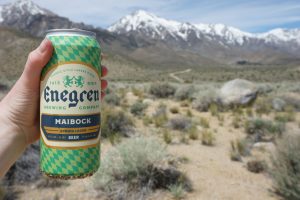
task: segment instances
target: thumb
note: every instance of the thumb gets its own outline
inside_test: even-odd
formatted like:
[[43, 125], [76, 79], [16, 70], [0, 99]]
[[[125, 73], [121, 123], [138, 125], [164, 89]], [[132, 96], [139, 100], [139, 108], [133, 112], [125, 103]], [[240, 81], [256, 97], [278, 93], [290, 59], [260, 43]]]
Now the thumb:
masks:
[[43, 68], [51, 58], [53, 50], [53, 47], [51, 41], [47, 39], [44, 39], [38, 48], [31, 52], [28, 57], [23, 73], [20, 79], [21, 84], [31, 90], [37, 90], [39, 86], [39, 84], [41, 72]]

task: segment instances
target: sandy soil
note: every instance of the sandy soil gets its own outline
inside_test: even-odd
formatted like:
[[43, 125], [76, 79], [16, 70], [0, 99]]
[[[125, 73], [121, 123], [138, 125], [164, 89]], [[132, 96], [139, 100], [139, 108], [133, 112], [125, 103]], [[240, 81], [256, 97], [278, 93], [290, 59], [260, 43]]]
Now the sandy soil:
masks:
[[[231, 114], [224, 114], [225, 121], [223, 126], [219, 126], [219, 122], [217, 118], [210, 115], [210, 113], [199, 113], [193, 110], [193, 119], [198, 120], [200, 116], [208, 118], [210, 122], [211, 130], [214, 130], [216, 138], [216, 144], [211, 147], [202, 145], [200, 140], [192, 141], [190, 140], [189, 144], [181, 144], [177, 143], [168, 145], [168, 151], [173, 155], [179, 157], [186, 157], [190, 160], [184, 164], [180, 164], [179, 168], [188, 175], [193, 184], [194, 191], [186, 194], [186, 199], [197, 200], [273, 200], [279, 199], [270, 192], [272, 186], [270, 178], [265, 173], [257, 174], [249, 172], [245, 166], [245, 162], [234, 162], [230, 160], [229, 152], [230, 150], [230, 141], [239, 138], [246, 137], [243, 128], [238, 129], [234, 129], [231, 124]], [[52, 189], [51, 188], [37, 189], [33, 185], [21, 186], [18, 187], [20, 199], [25, 200], [31, 199], [56, 200], [68, 200], [103, 199], [96, 196], [96, 192], [91, 189], [93, 182], [92, 177], [81, 180], [68, 181], [70, 185]], [[147, 135], [153, 135], [152, 133], [157, 131], [153, 126], [148, 128], [143, 127], [142, 119], [137, 119], [137, 132], [143, 132]], [[158, 191], [151, 196], [151, 199], [172, 199], [171, 195], [167, 192], [162, 191]], [[169, 107], [176, 106], [180, 108], [180, 112], [183, 116], [189, 108], [181, 107], [179, 103], [169, 100], [163, 101]], [[150, 117], [160, 102], [154, 101], [148, 108], [146, 112]], [[102, 146], [102, 157], [105, 157], [105, 154], [111, 146], [106, 140]], [[132, 93], [126, 95], [131, 102], [136, 100]], [[300, 129], [296, 124], [291, 124], [289, 129]], [[298, 114], [298, 122], [300, 119], [300, 114]], [[169, 113], [171, 118], [174, 114]], [[157, 133], [156, 136], [161, 138]]]

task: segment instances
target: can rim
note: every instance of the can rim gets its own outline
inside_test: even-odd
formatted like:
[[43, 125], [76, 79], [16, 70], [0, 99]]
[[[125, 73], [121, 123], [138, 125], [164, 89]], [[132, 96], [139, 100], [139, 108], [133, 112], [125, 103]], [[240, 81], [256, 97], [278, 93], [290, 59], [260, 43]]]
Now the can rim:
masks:
[[62, 33], [66, 34], [70, 33], [68, 34], [73, 34], [84, 35], [96, 38], [96, 33], [91, 31], [84, 30], [75, 28], [71, 29], [50, 29], [46, 31], [45, 30], [45, 34], [46, 36], [52, 34], [57, 34]]

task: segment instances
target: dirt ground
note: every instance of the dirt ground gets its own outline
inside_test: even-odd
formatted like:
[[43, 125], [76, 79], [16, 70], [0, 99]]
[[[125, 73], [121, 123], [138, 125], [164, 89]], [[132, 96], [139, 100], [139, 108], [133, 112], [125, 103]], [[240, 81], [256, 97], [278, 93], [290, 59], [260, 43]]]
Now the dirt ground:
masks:
[[[184, 157], [188, 158], [188, 162], [179, 165], [179, 169], [184, 172], [192, 181], [194, 191], [186, 194], [185, 199], [196, 200], [275, 200], [279, 198], [275, 196], [269, 191], [273, 188], [270, 179], [266, 173], [255, 174], [248, 171], [245, 167], [247, 158], [240, 162], [231, 161], [229, 153], [230, 151], [230, 141], [240, 138], [245, 137], [244, 129], [243, 127], [236, 129], [232, 127], [231, 114], [224, 114], [224, 125], [220, 126], [217, 117], [213, 117], [210, 113], [202, 113], [192, 110], [193, 120], [198, 120], [200, 116], [209, 119], [210, 129], [215, 132], [216, 140], [215, 145], [210, 147], [202, 145], [200, 140], [190, 140], [188, 144], [179, 143], [175, 142], [167, 146], [168, 152], [177, 157]], [[93, 178], [90, 177], [85, 179], [69, 181], [69, 185], [56, 188], [51, 188], [37, 189], [34, 185], [18, 186], [18, 191], [21, 192], [19, 196], [21, 200], [35, 199], [52, 200], [70, 200], [101, 199], [93, 189]], [[156, 129], [152, 126], [145, 128], [141, 119], [136, 119], [137, 129], [138, 134], [142, 132], [146, 135], [153, 135]], [[151, 199], [172, 199], [171, 193], [163, 191], [158, 191], [151, 195]], [[181, 114], [185, 116], [186, 110], [192, 107], [180, 107], [180, 103], [169, 100], [163, 100], [168, 107], [177, 106]], [[146, 114], [150, 116], [161, 102], [155, 101], [147, 109]], [[104, 141], [102, 145], [102, 159], [111, 147], [108, 141]], [[299, 126], [295, 124], [288, 124], [288, 129], [299, 129]], [[132, 94], [127, 94], [130, 103], [137, 99]], [[179, 114], [174, 114], [168, 113], [170, 119]], [[154, 135], [163, 141], [159, 134]], [[300, 113], [298, 113], [297, 120], [300, 121]]]

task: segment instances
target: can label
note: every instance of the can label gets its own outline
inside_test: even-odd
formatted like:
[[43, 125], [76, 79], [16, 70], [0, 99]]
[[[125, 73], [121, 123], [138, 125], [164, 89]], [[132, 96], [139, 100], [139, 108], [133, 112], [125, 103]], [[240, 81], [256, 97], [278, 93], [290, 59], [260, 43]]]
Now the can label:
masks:
[[99, 132], [100, 128], [100, 97], [101, 93], [100, 88], [100, 80], [97, 69], [82, 63], [71, 62], [51, 67], [44, 76], [41, 82], [41, 106], [40, 111], [42, 139], [46, 146], [53, 148], [73, 149], [78, 148], [84, 148], [96, 146], [99, 142], [100, 136]]
[[41, 149], [40, 154], [40, 168], [42, 172], [48, 176], [62, 178], [69, 178], [84, 177], [90, 175], [96, 171], [100, 164], [100, 135], [99, 131], [100, 127], [100, 99], [101, 89], [100, 80], [101, 72], [100, 47], [95, 37], [90, 37], [79, 31], [73, 34], [63, 31], [54, 33], [48, 33], [46, 37], [52, 42], [53, 48], [53, 55], [42, 71], [41, 76], [40, 95], [40, 126], [41, 134], [40, 145]]

